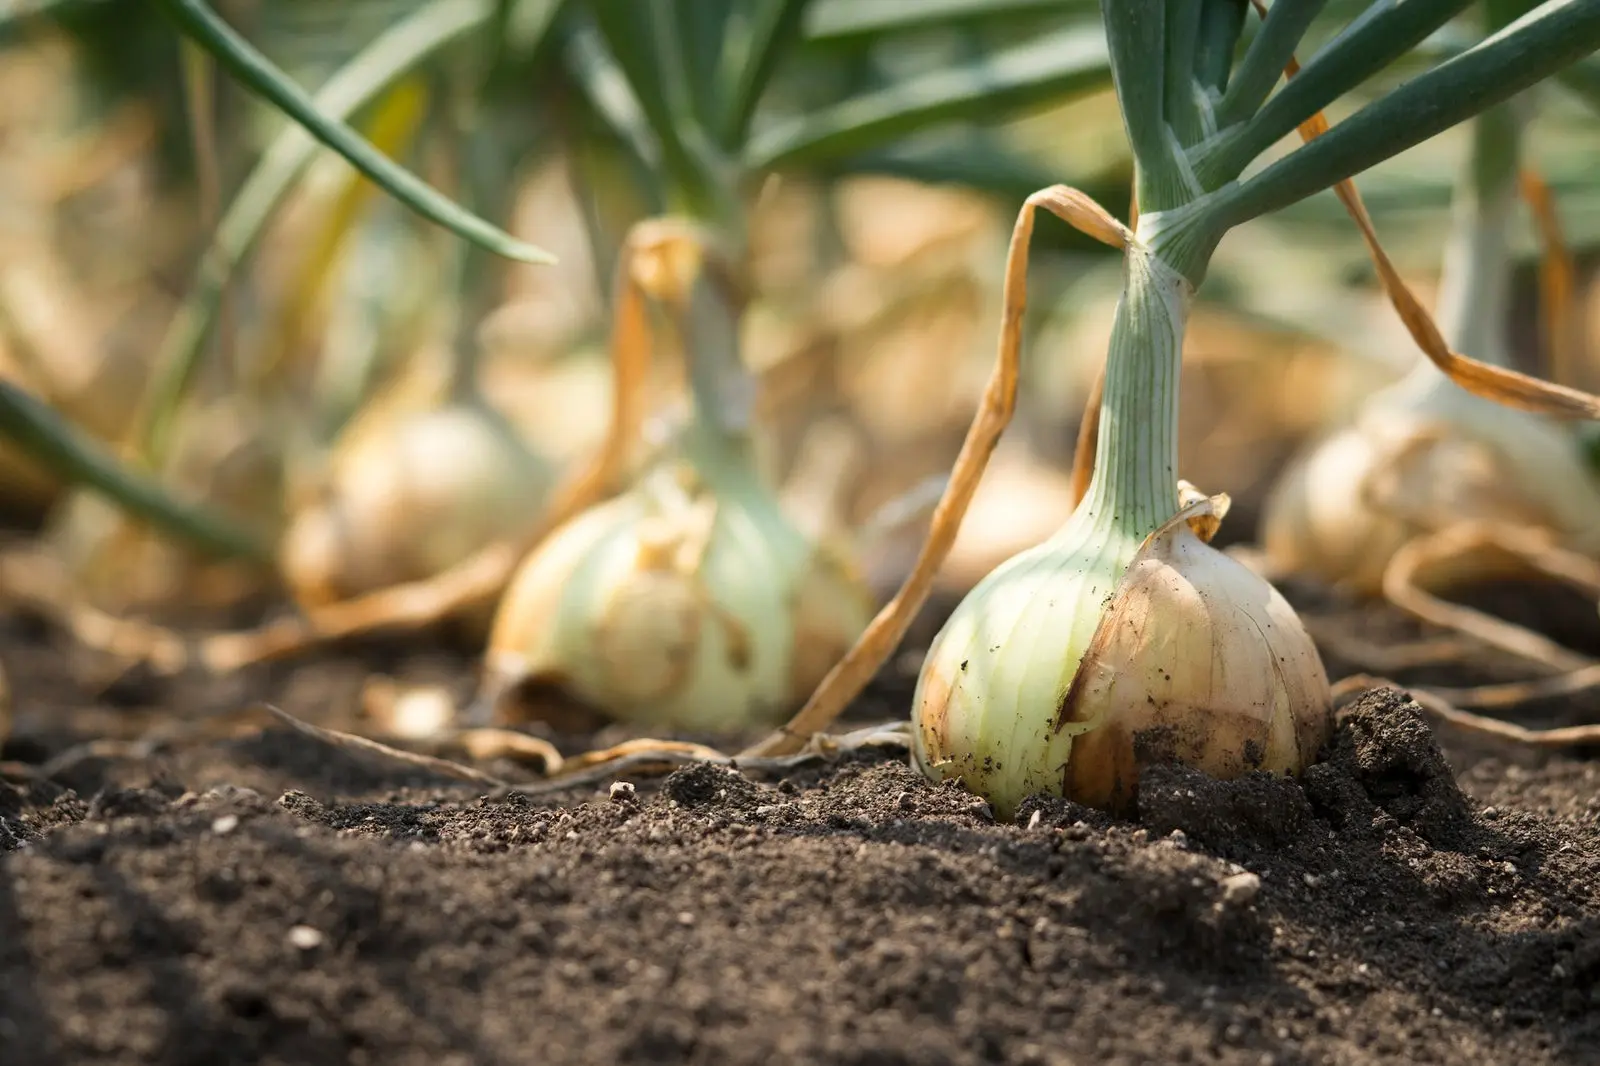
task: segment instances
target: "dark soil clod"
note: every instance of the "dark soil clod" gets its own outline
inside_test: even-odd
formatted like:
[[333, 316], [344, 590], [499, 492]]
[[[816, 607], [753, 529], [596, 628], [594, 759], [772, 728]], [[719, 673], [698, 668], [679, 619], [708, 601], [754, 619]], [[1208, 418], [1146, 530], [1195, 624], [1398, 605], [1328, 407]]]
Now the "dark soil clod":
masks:
[[712, 764], [701, 763], [687, 766], [672, 772], [665, 780], [662, 787], [663, 794], [684, 808], [697, 808], [715, 804], [738, 808], [760, 803], [764, 788], [735, 770]]
[[1349, 825], [1375, 807], [1431, 842], [1440, 843], [1460, 836], [1467, 820], [1468, 804], [1437, 744], [1420, 707], [1401, 692], [1385, 688], [1367, 693], [1342, 713], [1324, 762], [1327, 769], [1309, 777], [1309, 791], [1343, 825]]
[[1139, 820], [1153, 832], [1165, 835], [1176, 830], [1225, 854], [1237, 839], [1247, 838], [1264, 847], [1290, 843], [1302, 832], [1313, 813], [1299, 782], [1256, 770], [1234, 781], [1218, 781], [1187, 767], [1169, 764], [1147, 767], [1141, 774], [1138, 798]]

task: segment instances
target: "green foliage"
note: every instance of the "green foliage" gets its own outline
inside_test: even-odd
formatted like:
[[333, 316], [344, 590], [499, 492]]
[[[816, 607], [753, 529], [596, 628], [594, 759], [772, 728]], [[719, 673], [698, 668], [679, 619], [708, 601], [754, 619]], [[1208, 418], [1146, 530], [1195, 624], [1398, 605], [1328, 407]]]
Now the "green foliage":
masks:
[[202, 0], [155, 0], [180, 30], [207, 50], [245, 85], [269, 100], [385, 190], [424, 217], [504, 257], [531, 263], [553, 263], [550, 253], [523, 242], [443, 196], [405, 168], [394, 163], [343, 122], [332, 119], [318, 111], [313, 100], [264, 55], [218, 17]]
[[[1470, 0], [1275, 0], [1264, 22], [1250, 14], [1247, 0], [439, 0], [424, 3], [353, 56], [313, 97], [203, 0], [155, 0], [167, 24], [105, 0], [34, 0], [35, 11], [113, 45], [93, 53], [116, 85], [140, 84], [179, 111], [173, 26], [206, 49], [244, 86], [293, 119], [236, 192], [156, 363], [156, 422], [170, 416], [192, 380], [224, 286], [322, 145], [333, 149], [410, 209], [492, 254], [542, 264], [552, 257], [462, 206], [379, 152], [345, 123], [395, 82], [448, 54], [477, 81], [476, 122], [510, 116], [512, 156], [554, 139], [584, 155], [603, 149], [629, 160], [649, 210], [679, 210], [710, 220], [736, 239], [751, 192], [771, 171], [807, 171], [825, 177], [874, 172], [967, 186], [1013, 201], [1066, 176], [1120, 213], [1128, 209], [1126, 162], [1073, 164], [1069, 176], [1017, 149], [1001, 128], [1016, 117], [1116, 86], [1146, 213], [1174, 211], [1173, 254], [1199, 265], [1229, 226], [1296, 203], [1559, 72], [1566, 86], [1600, 108], [1600, 0], [1484, 0], [1492, 37], [1472, 46], [1439, 43]], [[1244, 179], [1248, 167], [1315, 113], [1401, 68], [1426, 67], [1408, 82], [1387, 88], [1325, 136]], [[101, 466], [68, 463], [77, 476], [115, 487]], [[1279, 71], [1298, 52], [1303, 73], [1284, 84]], [[1, 39], [36, 16], [0, 22]]]
[[1329, 133], [1282, 159], [1222, 196], [1218, 210], [1235, 225], [1310, 196], [1399, 153], [1502, 102], [1600, 48], [1600, 0], [1556, 0], [1544, 4], [1481, 43], [1397, 88], [1334, 127]]
[[125, 511], [173, 534], [216, 556], [243, 558], [270, 565], [272, 549], [247, 532], [202, 507], [176, 501], [154, 480], [129, 468], [77, 430], [45, 404], [9, 382], [0, 379], [0, 436], [14, 444], [28, 457], [67, 482], [88, 487], [115, 500]]
[[[222, 297], [237, 267], [249, 255], [278, 208], [321, 151], [321, 144], [300, 125], [290, 125], [278, 134], [234, 196], [216, 229], [186, 297], [171, 321], [156, 357], [153, 379], [144, 414], [143, 447], [147, 457], [158, 462], [170, 424], [194, 376], [219, 311]], [[329, 79], [310, 102], [319, 115], [339, 123], [371, 104], [425, 62], [487, 24], [492, 12], [489, 0], [432, 0], [382, 34]]]
[[1076, 25], [1033, 42], [987, 54], [962, 65], [935, 71], [852, 96], [833, 106], [771, 126], [754, 138], [746, 150], [747, 165], [756, 170], [808, 164], [892, 143], [934, 125], [964, 121], [987, 124], [1106, 88], [1109, 69], [1105, 38], [1097, 24]]

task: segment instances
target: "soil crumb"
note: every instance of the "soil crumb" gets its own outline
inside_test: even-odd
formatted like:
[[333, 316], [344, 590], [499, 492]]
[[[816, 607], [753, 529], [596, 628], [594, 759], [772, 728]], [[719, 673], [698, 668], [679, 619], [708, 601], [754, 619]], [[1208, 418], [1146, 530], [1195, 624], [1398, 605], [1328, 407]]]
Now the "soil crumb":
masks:
[[[1462, 789], [1417, 707], [1396, 690], [1377, 690], [1345, 711], [1321, 761], [1300, 782], [1257, 773], [1226, 784], [1174, 766], [1151, 769], [1140, 787], [1138, 821], [1118, 821], [1063, 801], [1032, 800], [1009, 825], [958, 787], [926, 782], [901, 759], [872, 755], [766, 782], [709, 764], [559, 799], [495, 798], [411, 778], [285, 772], [315, 757], [343, 767], [335, 752], [256, 766], [254, 787], [213, 783], [241, 759], [298, 743], [271, 729], [249, 750], [233, 739], [149, 769], [149, 780], [81, 794], [52, 786], [0, 787], [0, 1057], [6, 1063], [276, 1064], [753, 1063], [879, 1064], [1076, 1063], [1583, 1063], [1600, 1061], [1600, 845], [1595, 808], [1565, 793], [1597, 785], [1585, 763], [1523, 774], [1517, 796], [1498, 773], [1496, 807]], [[258, 787], [280, 765], [280, 788]]]

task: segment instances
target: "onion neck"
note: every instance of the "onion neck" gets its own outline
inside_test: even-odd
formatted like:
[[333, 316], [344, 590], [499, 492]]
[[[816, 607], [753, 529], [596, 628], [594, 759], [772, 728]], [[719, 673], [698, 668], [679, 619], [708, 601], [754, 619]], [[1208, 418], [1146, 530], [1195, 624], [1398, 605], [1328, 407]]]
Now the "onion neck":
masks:
[[753, 426], [756, 380], [743, 363], [740, 334], [742, 317], [738, 300], [711, 273], [702, 273], [695, 281], [689, 293], [681, 337], [687, 368], [691, 413], [682, 439], [685, 452], [716, 492], [753, 493], [760, 489], [760, 477], [754, 457]]
[[1162, 260], [1137, 237], [1124, 253], [1124, 290], [1117, 308], [1109, 347], [1093, 477], [1082, 501], [1058, 537], [1084, 531], [1141, 541], [1178, 511], [1176, 482], [1179, 384], [1181, 354], [1191, 288], [1185, 278]]

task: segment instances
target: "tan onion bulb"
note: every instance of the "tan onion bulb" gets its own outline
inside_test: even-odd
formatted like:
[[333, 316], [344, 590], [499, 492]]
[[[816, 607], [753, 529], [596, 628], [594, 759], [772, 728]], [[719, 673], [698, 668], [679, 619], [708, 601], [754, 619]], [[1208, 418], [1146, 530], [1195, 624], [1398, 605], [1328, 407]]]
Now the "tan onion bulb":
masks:
[[1389, 560], [1404, 544], [1419, 534], [1456, 521], [1489, 520], [1550, 529], [1574, 549], [1600, 555], [1600, 489], [1570, 432], [1548, 420], [1461, 392], [1448, 409], [1434, 414], [1443, 404], [1410, 404], [1390, 395], [1375, 398], [1352, 425], [1325, 437], [1291, 463], [1267, 498], [1262, 519], [1262, 545], [1275, 567], [1312, 576], [1366, 595], [1378, 595]]
[[931, 646], [915, 697], [914, 762], [932, 778], [959, 777], [1006, 818], [1029, 795], [1047, 792], [1106, 809], [1124, 809], [1133, 798], [1141, 767], [1154, 762], [1180, 762], [1225, 779], [1253, 770], [1295, 774], [1312, 760], [1328, 733], [1331, 694], [1320, 656], [1294, 611], [1273, 587], [1242, 564], [1205, 543], [1187, 523], [1217, 505], [1209, 500], [1185, 510], [1138, 545], [1129, 564], [1120, 566], [1129, 542], [1097, 544], [1091, 521], [1072, 522], [1055, 538], [1010, 560], [974, 588]]
[[296, 514], [280, 545], [280, 566], [298, 601], [307, 605], [323, 604], [400, 583], [432, 577], [497, 540], [522, 534], [537, 516], [551, 473], [499, 415], [478, 402], [456, 402], [431, 410], [405, 412], [348, 436], [334, 452], [329, 473], [313, 502]]
[[874, 604], [842, 555], [812, 542], [791, 522], [750, 461], [747, 450], [696, 423], [681, 436], [678, 448], [629, 491], [584, 513], [557, 530], [524, 561], [499, 606], [486, 657], [484, 693], [489, 702], [504, 700], [526, 683], [548, 684], [609, 716], [642, 726], [728, 733], [775, 721], [803, 700], [866, 626]]

